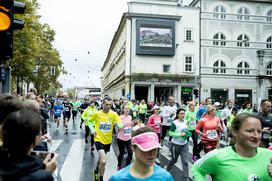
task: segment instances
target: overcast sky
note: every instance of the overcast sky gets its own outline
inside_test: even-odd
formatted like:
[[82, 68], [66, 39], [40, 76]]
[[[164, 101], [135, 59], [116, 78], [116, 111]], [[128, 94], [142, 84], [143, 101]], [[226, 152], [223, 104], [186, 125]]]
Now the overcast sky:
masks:
[[101, 67], [107, 55], [108, 50], [114, 34], [117, 29], [123, 13], [127, 11], [127, 0], [50, 0], [38, 0], [40, 7], [39, 13], [42, 17], [41, 18], [42, 23], [47, 23], [56, 33], [54, 45], [61, 55], [61, 59], [64, 63], [65, 70], [67, 70], [69, 74], [61, 76], [59, 80], [63, 84], [63, 88], [70, 88], [76, 86], [88, 86], [101, 87], [100, 85]]

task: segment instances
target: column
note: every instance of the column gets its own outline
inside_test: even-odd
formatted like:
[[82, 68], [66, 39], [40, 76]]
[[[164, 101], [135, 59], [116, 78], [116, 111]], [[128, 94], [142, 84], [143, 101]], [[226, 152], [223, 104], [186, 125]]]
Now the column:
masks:
[[177, 100], [179, 104], [181, 100], [181, 86], [179, 83], [179, 85], [175, 87], [176, 91], [176, 97], [175, 95], [176, 98], [176, 102]]
[[150, 98], [149, 96], [149, 101], [152, 101], [150, 100], [154, 101], [155, 85], [154, 83], [151, 83], [149, 91]]

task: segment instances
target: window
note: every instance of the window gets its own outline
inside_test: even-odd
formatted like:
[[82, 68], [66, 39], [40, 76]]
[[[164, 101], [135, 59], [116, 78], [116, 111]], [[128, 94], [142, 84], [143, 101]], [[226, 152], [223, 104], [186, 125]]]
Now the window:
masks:
[[267, 69], [266, 67], [267, 71], [266, 75], [267, 74], [268, 75], [272, 75], [272, 62], [271, 62], [267, 65]]
[[249, 64], [246, 62], [240, 62], [237, 67], [238, 68], [237, 73], [238, 74], [249, 74], [250, 72], [249, 68]]
[[220, 73], [225, 74], [226, 72], [226, 67], [225, 63], [221, 60], [217, 60], [213, 65], [213, 73]]
[[192, 30], [186, 29], [185, 32], [185, 40], [188, 41], [192, 41]]
[[216, 33], [218, 34], [214, 35], [213, 40], [214, 38], [213, 45], [217, 45], [226, 46], [226, 42], [224, 40], [226, 39], [224, 35], [225, 34], [220, 33]]
[[238, 12], [239, 16], [238, 14], [238, 20], [249, 20], [249, 15], [248, 17], [249, 13], [249, 10], [245, 7], [243, 7], [239, 9]]
[[188, 72], [192, 72], [192, 64], [193, 66], [192, 57], [190, 56], [186, 56], [185, 59], [185, 71]]
[[269, 49], [271, 49], [272, 47], [272, 37], [269, 37], [267, 40], [266, 48], [267, 47]]
[[226, 14], [226, 11], [224, 7], [225, 6], [218, 5], [220, 6], [217, 6], [214, 8], [214, 12], [217, 13], [213, 15], [214, 18], [218, 18], [225, 19], [226, 17], [225, 12]]
[[163, 72], [166, 73], [170, 73], [170, 65], [163, 65]]
[[272, 10], [269, 10], [267, 14], [267, 20], [268, 22], [272, 22]]
[[238, 47], [249, 47], [249, 40], [248, 36], [243, 34], [244, 35], [240, 35], [237, 40], [238, 41], [237, 44]]

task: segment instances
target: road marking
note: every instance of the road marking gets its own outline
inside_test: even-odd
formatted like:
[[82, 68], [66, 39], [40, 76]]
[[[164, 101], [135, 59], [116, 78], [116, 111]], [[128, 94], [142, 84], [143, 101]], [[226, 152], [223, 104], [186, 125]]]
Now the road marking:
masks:
[[84, 139], [75, 139], [68, 154], [60, 172], [61, 179], [64, 181], [77, 181], [79, 180], [82, 167], [84, 152], [85, 144]]
[[56, 152], [56, 151], [60, 145], [63, 141], [63, 139], [60, 139], [56, 140], [52, 140], [52, 144], [50, 144], [49, 149], [50, 151], [55, 152]]

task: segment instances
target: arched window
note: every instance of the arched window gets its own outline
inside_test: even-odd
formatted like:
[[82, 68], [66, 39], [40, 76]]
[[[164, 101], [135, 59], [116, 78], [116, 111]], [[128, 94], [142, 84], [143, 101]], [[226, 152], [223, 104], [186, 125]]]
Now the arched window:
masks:
[[242, 62], [240, 62], [237, 67], [238, 69], [237, 70], [237, 74], [249, 74], [250, 72], [249, 68], [250, 68], [248, 63], [244, 61]]
[[218, 18], [225, 19], [226, 17], [225, 13], [226, 13], [225, 7], [221, 5], [219, 5], [215, 7], [214, 10], [215, 14], [213, 16], [214, 18]]
[[237, 40], [238, 41], [237, 44], [238, 47], [249, 47], [249, 39], [247, 35], [242, 34], [242, 35], [239, 36]]
[[272, 22], [272, 10], [269, 10], [267, 14], [267, 20], [268, 22]]
[[267, 43], [266, 47], [270, 49], [272, 48], [272, 37], [271, 36], [267, 39]]
[[245, 7], [243, 7], [239, 9], [238, 12], [239, 16], [238, 14], [238, 20], [249, 20], [249, 15], [248, 17], [249, 13], [249, 10]]
[[267, 73], [265, 74], [269, 75], [272, 75], [272, 62], [271, 62], [267, 65], [266, 70], [267, 68]]
[[224, 34], [220, 33], [216, 33], [218, 34], [214, 35], [213, 39], [214, 41], [213, 40], [213, 45], [217, 45], [226, 46], [226, 41], [223, 41], [227, 39], [225, 38]]
[[213, 65], [213, 73], [220, 73], [225, 74], [226, 72], [226, 67], [225, 63], [221, 60], [217, 60]]

